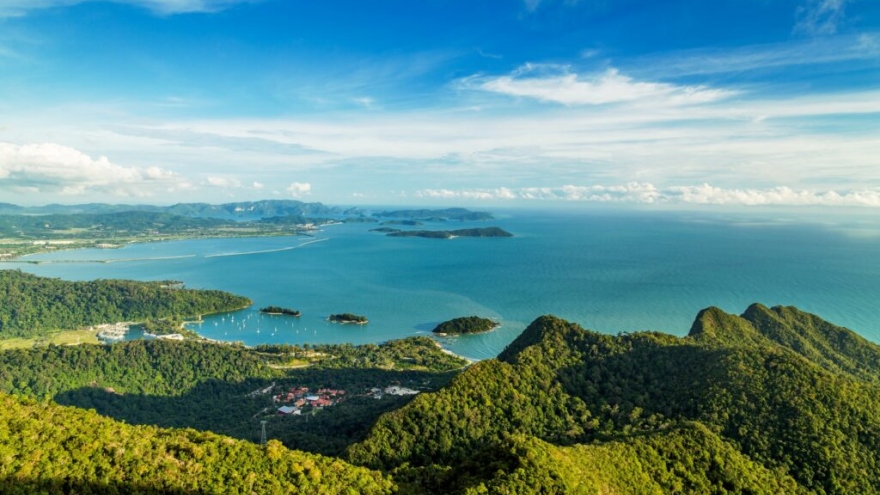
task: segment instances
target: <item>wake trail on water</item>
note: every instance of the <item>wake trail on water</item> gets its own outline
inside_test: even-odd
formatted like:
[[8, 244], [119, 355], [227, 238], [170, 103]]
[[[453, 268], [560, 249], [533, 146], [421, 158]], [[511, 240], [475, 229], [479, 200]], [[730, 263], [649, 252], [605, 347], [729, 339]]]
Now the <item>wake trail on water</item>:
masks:
[[306, 242], [295, 246], [266, 250], [253, 251], [233, 253], [222, 253], [207, 255], [203, 258], [229, 257], [271, 253], [278, 252], [287, 251], [303, 247], [312, 244], [329, 240], [329, 238], [323, 238]]
[[197, 257], [193, 254], [188, 255], [167, 256], [159, 257], [127, 258], [104, 259], [88, 260], [90, 259], [74, 260], [10, 260], [5, 262], [10, 263], [18, 263], [33, 264], [37, 265], [46, 264], [77, 263], [101, 263], [105, 264], [114, 263], [135, 262], [144, 261], [157, 261], [183, 259]]

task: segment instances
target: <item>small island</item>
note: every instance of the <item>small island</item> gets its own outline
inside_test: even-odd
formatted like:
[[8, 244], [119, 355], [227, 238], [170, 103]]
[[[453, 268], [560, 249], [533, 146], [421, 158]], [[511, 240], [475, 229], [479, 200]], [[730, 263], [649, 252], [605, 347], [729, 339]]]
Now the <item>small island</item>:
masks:
[[414, 226], [420, 226], [424, 224], [420, 221], [414, 220], [390, 220], [388, 221], [384, 221], [379, 225], [393, 225]]
[[495, 219], [489, 212], [476, 212], [461, 208], [448, 208], [446, 209], [434, 210], [426, 209], [404, 210], [385, 211], [373, 213], [373, 216], [378, 218], [399, 219], [431, 221], [445, 221], [449, 220], [464, 221], [481, 221]]
[[341, 314], [333, 314], [328, 317], [328, 321], [337, 323], [346, 324], [356, 324], [361, 325], [369, 323], [368, 319], [365, 316], [357, 315], [350, 313], [343, 313]]
[[391, 232], [385, 235], [395, 237], [419, 237], [430, 238], [451, 239], [457, 237], [479, 237], [483, 238], [490, 237], [514, 237], [512, 234], [498, 227], [490, 227], [486, 228], [479, 228], [463, 229], [448, 231], [449, 230], [433, 231], [424, 230], [412, 231], [405, 231]]
[[460, 317], [441, 323], [434, 328], [433, 333], [445, 335], [474, 334], [487, 332], [498, 328], [500, 324], [492, 320], [476, 316], [470, 316], [466, 317]]
[[268, 306], [258, 310], [262, 313], [273, 315], [284, 315], [297, 317], [301, 316], [301, 311], [297, 310], [275, 306]]

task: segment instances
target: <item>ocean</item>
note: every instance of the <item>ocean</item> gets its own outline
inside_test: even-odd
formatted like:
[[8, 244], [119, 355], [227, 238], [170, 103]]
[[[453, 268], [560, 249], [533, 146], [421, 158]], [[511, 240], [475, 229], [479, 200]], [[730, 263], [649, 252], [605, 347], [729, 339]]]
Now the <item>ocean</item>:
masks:
[[[418, 228], [439, 229], [498, 226], [514, 234], [513, 238], [456, 238], [452, 239], [396, 238], [368, 231], [377, 224], [343, 224], [324, 227], [313, 237], [286, 237], [215, 239], [136, 244], [115, 250], [62, 251], [25, 258], [55, 263], [4, 265], [36, 274], [72, 280], [119, 278], [139, 280], [181, 280], [190, 288], [222, 289], [253, 299], [253, 307], [233, 313], [209, 316], [191, 328], [207, 338], [255, 344], [268, 343], [373, 343], [415, 335], [429, 335], [436, 324], [458, 316], [478, 315], [498, 320], [502, 327], [487, 334], [437, 338], [445, 348], [474, 360], [494, 357], [539, 315], [553, 314], [599, 332], [611, 333], [653, 330], [684, 336], [699, 310], [712, 305], [739, 315], [750, 303], [793, 305], [853, 330], [876, 343], [880, 337], [880, 221], [868, 214], [827, 216], [808, 212], [745, 213], [593, 210], [567, 211], [492, 210], [498, 219], [486, 222], [435, 222]], [[342, 325], [324, 321], [330, 313], [357, 313], [369, 317], [368, 325]], [[259, 314], [258, 309], [269, 304], [301, 310], [300, 318]]]

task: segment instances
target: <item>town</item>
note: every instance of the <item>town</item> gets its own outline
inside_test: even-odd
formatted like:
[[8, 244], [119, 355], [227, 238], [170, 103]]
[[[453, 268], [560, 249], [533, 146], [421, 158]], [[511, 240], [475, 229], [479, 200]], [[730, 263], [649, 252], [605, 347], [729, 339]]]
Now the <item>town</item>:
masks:
[[[301, 386], [290, 387], [287, 392], [283, 392], [272, 397], [278, 415], [286, 416], [291, 415], [302, 415], [306, 409], [310, 412], [314, 412], [337, 405], [347, 397], [345, 389], [320, 388], [313, 392], [309, 387]], [[415, 395], [420, 391], [396, 385], [391, 385], [383, 388], [377, 387], [369, 388], [359, 396], [371, 397], [375, 399], [382, 399], [384, 395]], [[271, 387], [256, 392], [267, 393], [274, 388], [274, 382]]]

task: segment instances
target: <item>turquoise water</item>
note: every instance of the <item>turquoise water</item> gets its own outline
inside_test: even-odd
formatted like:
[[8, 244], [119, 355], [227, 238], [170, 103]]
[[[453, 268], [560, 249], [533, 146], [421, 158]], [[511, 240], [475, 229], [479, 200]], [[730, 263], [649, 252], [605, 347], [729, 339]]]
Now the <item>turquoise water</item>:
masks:
[[[351, 224], [326, 227], [315, 238], [297, 237], [203, 240], [133, 245], [117, 250], [90, 250], [59, 252], [27, 258], [33, 260], [64, 260], [73, 262], [7, 265], [37, 274], [67, 279], [124, 278], [142, 280], [176, 279], [190, 287], [222, 289], [254, 299], [254, 307], [231, 314], [210, 316], [193, 329], [212, 339], [262, 343], [366, 343], [429, 333], [436, 324], [449, 318], [474, 314], [499, 320], [503, 326], [489, 334], [440, 339], [445, 348], [477, 360], [494, 356], [540, 314], [554, 314], [595, 330], [610, 333], [648, 329], [684, 335], [699, 309], [712, 305], [740, 314], [750, 303], [795, 305], [880, 342], [880, 226], [874, 218], [828, 221], [755, 218], [741, 216], [662, 212], [533, 212], [507, 211], [489, 223], [428, 224], [429, 229], [497, 225], [515, 234], [515, 238], [451, 239], [393, 238], [367, 231], [376, 224]], [[335, 324], [324, 321], [328, 314], [344, 312], [367, 315], [371, 323], [361, 326]], [[261, 315], [256, 309], [269, 304], [302, 310], [301, 318]], [[113, 263], [88, 262], [115, 259]]]

